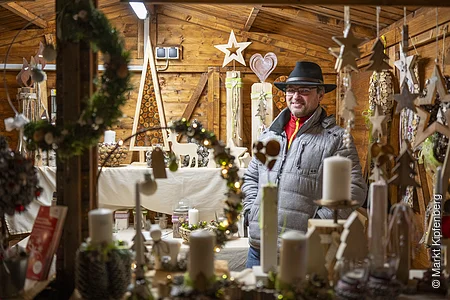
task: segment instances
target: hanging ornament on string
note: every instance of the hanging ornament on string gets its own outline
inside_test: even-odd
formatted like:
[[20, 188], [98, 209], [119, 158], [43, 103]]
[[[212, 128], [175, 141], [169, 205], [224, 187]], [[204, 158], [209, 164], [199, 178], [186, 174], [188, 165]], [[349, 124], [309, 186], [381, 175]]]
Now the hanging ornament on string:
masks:
[[420, 95], [410, 93], [408, 86], [405, 82], [401, 88], [401, 93], [399, 94], [394, 94], [394, 100], [397, 102], [396, 113], [400, 113], [404, 107], [405, 108], [412, 110], [410, 111], [416, 112], [416, 106], [415, 108], [414, 103], [415, 99]]
[[[345, 70], [358, 72], [358, 68], [356, 64], [356, 59], [360, 59], [360, 52], [358, 46], [364, 42], [364, 39], [355, 37], [351, 29], [350, 18], [350, 10], [349, 6], [344, 6], [344, 27], [343, 36], [339, 37], [334, 36], [332, 38], [340, 47], [339, 55], [336, 62], [335, 67], [336, 71], [338, 72], [342, 70]], [[332, 53], [336, 53], [333, 47], [328, 50]]]
[[382, 114], [379, 113], [379, 110], [377, 105], [375, 108], [374, 115], [370, 117], [369, 116], [370, 121], [372, 124], [372, 136], [378, 138], [383, 135], [384, 131], [383, 128], [383, 124], [386, 119], [386, 116]]
[[366, 71], [370, 70], [371, 71], [381, 72], [384, 70], [390, 70], [391, 68], [388, 62], [389, 58], [385, 53], [385, 46], [379, 34], [379, 18], [381, 7], [377, 5], [376, 12], [377, 35], [377, 39], [372, 48], [372, 54], [369, 59], [370, 59], [370, 63], [366, 70]]
[[394, 64], [399, 71], [400, 78], [399, 79], [399, 85], [401, 88], [406, 81], [410, 90], [414, 92], [414, 85], [418, 84], [418, 80], [415, 74], [414, 70], [414, 66], [418, 58], [417, 55], [413, 55], [407, 56], [408, 46], [409, 48], [408, 38], [409, 40], [408, 26], [406, 23], [406, 8], [404, 11], [404, 24], [402, 30], [402, 48], [400, 52], [400, 59], [394, 62]]
[[396, 164], [392, 171], [394, 174], [388, 181], [389, 184], [393, 184], [399, 188], [398, 197], [399, 195], [399, 203], [403, 197], [406, 193], [406, 189], [408, 186], [415, 187], [421, 186], [415, 181], [414, 176], [417, 175], [415, 171], [415, 165], [416, 161], [413, 156], [406, 141], [404, 140], [402, 145], [402, 149], [400, 154], [396, 159]]

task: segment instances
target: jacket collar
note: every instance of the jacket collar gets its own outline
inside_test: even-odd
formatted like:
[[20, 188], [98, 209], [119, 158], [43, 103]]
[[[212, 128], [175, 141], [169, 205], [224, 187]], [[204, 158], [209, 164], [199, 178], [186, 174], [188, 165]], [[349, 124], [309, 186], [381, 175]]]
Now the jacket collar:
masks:
[[[334, 115], [327, 116], [326, 111], [319, 105], [313, 114], [304, 124], [301, 129], [302, 133], [303, 132], [310, 128], [319, 124], [324, 128], [332, 127], [337, 124], [335, 120]], [[274, 120], [269, 128], [270, 131], [273, 131], [280, 135], [284, 130], [285, 125], [289, 122], [291, 115], [289, 108], [285, 108]]]

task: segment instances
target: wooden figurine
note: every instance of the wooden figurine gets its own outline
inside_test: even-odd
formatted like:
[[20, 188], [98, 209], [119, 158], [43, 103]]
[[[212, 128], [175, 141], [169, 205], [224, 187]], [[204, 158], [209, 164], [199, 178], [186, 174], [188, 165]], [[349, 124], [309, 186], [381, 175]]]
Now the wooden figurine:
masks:
[[308, 228], [307, 236], [308, 240], [308, 249], [307, 270], [307, 274], [316, 274], [324, 278], [328, 278], [328, 272], [325, 266], [325, 250], [321, 242], [321, 238], [319, 232], [314, 225]]
[[367, 257], [368, 253], [368, 244], [366, 235], [364, 231], [364, 227], [358, 217], [358, 214], [355, 210], [348, 218], [344, 225], [344, 230], [341, 234], [341, 242], [337, 251], [336, 256], [337, 260], [343, 259], [354, 260], [362, 260]]
[[177, 140], [178, 133], [170, 132], [168, 134], [168, 139], [172, 144], [172, 150], [178, 158], [179, 162], [179, 164], [180, 168], [182, 164], [181, 161], [181, 156], [184, 156], [189, 155], [189, 160], [188, 167], [192, 167], [192, 161], [195, 157], [195, 165], [194, 167], [198, 168], [198, 156], [197, 152], [198, 148], [198, 145], [194, 143], [179, 143]]

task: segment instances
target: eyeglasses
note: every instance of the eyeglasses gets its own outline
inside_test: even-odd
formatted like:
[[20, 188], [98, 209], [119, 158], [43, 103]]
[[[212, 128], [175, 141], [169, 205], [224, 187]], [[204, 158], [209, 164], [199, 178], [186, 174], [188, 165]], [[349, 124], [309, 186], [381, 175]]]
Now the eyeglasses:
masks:
[[299, 87], [297, 88], [287, 88], [286, 91], [286, 95], [291, 96], [292, 96], [296, 93], [298, 93], [301, 95], [307, 96], [307, 95], [311, 94], [312, 90], [317, 89], [317, 87]]

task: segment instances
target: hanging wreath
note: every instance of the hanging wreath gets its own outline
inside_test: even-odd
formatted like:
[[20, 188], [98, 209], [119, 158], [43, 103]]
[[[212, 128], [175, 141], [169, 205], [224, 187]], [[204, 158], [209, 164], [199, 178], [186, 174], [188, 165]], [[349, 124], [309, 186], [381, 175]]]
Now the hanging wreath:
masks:
[[64, 42], [78, 42], [83, 41], [89, 43], [94, 51], [101, 51], [104, 55], [105, 70], [98, 82], [96, 93], [83, 104], [84, 108], [77, 122], [54, 126], [45, 120], [25, 124], [24, 132], [29, 150], [56, 150], [60, 159], [64, 159], [81, 154], [86, 150], [97, 143], [104, 130], [113, 125], [122, 115], [120, 108], [126, 101], [125, 93], [131, 90], [130, 79], [130, 74], [128, 70], [129, 53], [124, 50], [124, 46], [118, 32], [111, 25], [105, 15], [96, 9], [90, 2], [82, 1], [71, 1], [58, 15], [59, 25], [64, 24], [64, 27], [58, 27], [58, 38]]

